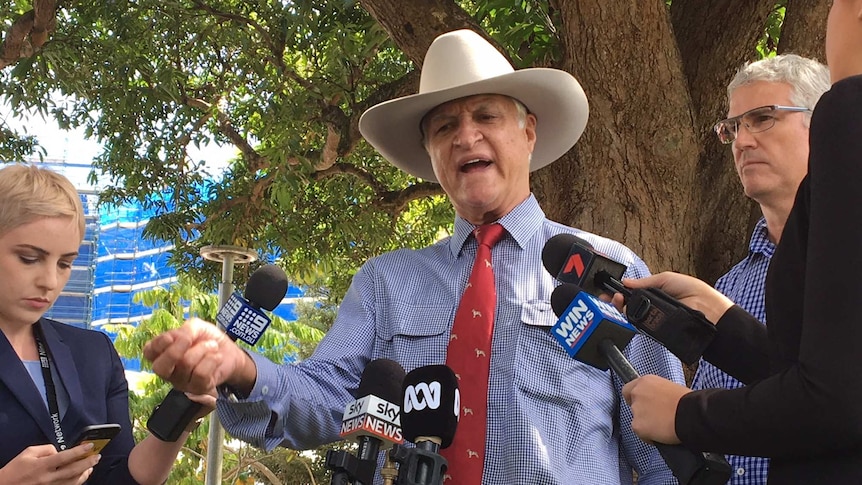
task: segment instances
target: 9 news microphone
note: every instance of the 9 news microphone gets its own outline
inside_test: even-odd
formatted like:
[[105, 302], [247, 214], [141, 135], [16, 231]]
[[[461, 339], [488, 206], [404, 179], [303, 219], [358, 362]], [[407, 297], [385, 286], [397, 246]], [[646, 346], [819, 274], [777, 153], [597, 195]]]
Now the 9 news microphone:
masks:
[[406, 373], [398, 362], [387, 359], [377, 359], [370, 362], [363, 371], [357, 393], [360, 397], [346, 406], [343, 416], [340, 435], [343, 439], [356, 438], [360, 447], [356, 457], [342, 450], [327, 450], [326, 463], [328, 468], [333, 470], [332, 484], [346, 484], [352, 482], [359, 484], [372, 484], [379, 451], [403, 442], [400, 417], [400, 408], [402, 383]]
[[[573, 284], [565, 283], [555, 288], [551, 296], [551, 304], [559, 319], [550, 331], [571, 357], [602, 370], [612, 369], [624, 383], [631, 382], [640, 376], [619, 348], [625, 347], [637, 332], [625, 319], [613, 305], [602, 301]], [[729, 480], [731, 473], [730, 466], [723, 455], [707, 452], [701, 453], [693, 451], [681, 445], [672, 445], [656, 443], [656, 447], [666, 463], [681, 485], [722, 485]]]
[[[234, 340], [239, 339], [251, 345], [255, 344], [272, 321], [260, 309], [272, 311], [280, 303], [287, 291], [288, 285], [287, 276], [281, 268], [275, 265], [269, 264], [259, 268], [250, 276], [243, 297], [235, 291], [220, 309], [216, 317], [217, 323]], [[199, 403], [192, 401], [182, 392], [172, 388], [162, 402], [153, 411], [147, 422], [147, 428], [159, 440], [172, 442], [176, 441], [202, 407]]]
[[408, 373], [404, 380], [402, 416], [404, 438], [416, 444], [415, 449], [396, 445], [390, 454], [393, 460], [400, 464], [398, 478], [398, 485], [442, 485], [448, 466], [447, 460], [438, 453], [441, 448], [447, 448], [454, 438], [460, 414], [460, 395], [457, 378], [452, 370], [446, 365], [431, 365], [417, 368]]
[[609, 292], [620, 292], [626, 301], [626, 316], [629, 322], [661, 344], [686, 364], [693, 364], [699, 360], [716, 335], [717, 329], [701, 313], [683, 304], [658, 288], [629, 289], [619, 281], [627, 267], [594, 250], [590, 243], [572, 234], [558, 234], [547, 241], [543, 249], [542, 258], [546, 270], [561, 282], [575, 284], [594, 296]]

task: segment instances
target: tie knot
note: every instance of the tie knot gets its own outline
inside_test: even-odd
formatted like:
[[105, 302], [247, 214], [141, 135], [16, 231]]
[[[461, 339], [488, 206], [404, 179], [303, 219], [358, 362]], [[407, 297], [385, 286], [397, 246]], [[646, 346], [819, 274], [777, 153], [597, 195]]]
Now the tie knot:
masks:
[[500, 241], [505, 233], [503, 226], [498, 223], [494, 223], [492, 224], [483, 225], [474, 229], [473, 233], [479, 245], [484, 245], [492, 248], [496, 243]]

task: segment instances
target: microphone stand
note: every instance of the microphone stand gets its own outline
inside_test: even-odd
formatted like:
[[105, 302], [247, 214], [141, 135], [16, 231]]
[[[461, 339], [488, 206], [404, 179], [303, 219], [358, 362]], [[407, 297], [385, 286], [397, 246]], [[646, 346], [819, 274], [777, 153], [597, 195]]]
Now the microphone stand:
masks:
[[333, 471], [330, 485], [348, 485], [352, 483], [370, 485], [373, 481], [374, 472], [376, 467], [376, 459], [360, 459], [346, 451], [342, 450], [331, 450], [327, 450], [325, 462], [327, 468]]
[[384, 453], [384, 463], [380, 470], [380, 473], [383, 479], [383, 485], [395, 485], [398, 474], [398, 470], [395, 465], [395, 463], [390, 457], [389, 453]]
[[390, 452], [391, 459], [400, 464], [397, 485], [443, 485], [443, 476], [448, 467], [448, 461], [438, 453], [441, 442], [441, 438], [419, 436], [415, 442], [417, 447], [411, 448], [401, 445], [395, 445]]

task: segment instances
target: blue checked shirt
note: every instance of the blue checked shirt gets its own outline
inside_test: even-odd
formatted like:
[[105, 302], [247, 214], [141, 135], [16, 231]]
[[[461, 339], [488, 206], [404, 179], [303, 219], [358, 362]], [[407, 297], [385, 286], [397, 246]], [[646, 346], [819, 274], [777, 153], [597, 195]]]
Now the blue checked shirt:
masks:
[[[769, 240], [765, 218], [761, 217], [754, 229], [750, 242], [748, 256], [737, 264], [717, 281], [715, 288], [721, 292], [761, 322], [766, 323], [765, 296], [765, 282], [768, 266], [776, 246]], [[731, 479], [728, 483], [734, 485], [761, 485], [766, 483], [769, 460], [766, 458], [729, 455], [727, 457], [733, 472]], [[732, 389], [743, 387], [742, 383], [705, 361], [701, 360], [691, 387], [696, 390], [712, 388], [721, 388]]]
[[[600, 251], [628, 266], [627, 277], [644, 277], [649, 271], [634, 253], [619, 243], [548, 221], [532, 195], [499, 221], [509, 233], [491, 251], [498, 296], [491, 357], [487, 444], [483, 484], [590, 485], [632, 483], [632, 468], [638, 472], [640, 485], [676, 483], [657, 451], [632, 434], [630, 411], [621, 398], [621, 382], [609, 373], [571, 359], [548, 332], [556, 320], [549, 298], [557, 282], [542, 266], [541, 252], [548, 238], [566, 231], [588, 240]], [[407, 372], [421, 366], [444, 363], [452, 321], [475, 257], [477, 243], [470, 235], [475, 226], [457, 217], [453, 236], [421, 250], [400, 249], [371, 259], [358, 271], [340, 307], [336, 321], [311, 358], [298, 364], [279, 365], [253, 354], [259, 376], [249, 397], [234, 403], [221, 396], [217, 406], [225, 427], [233, 436], [268, 450], [280, 445], [300, 450], [337, 440], [345, 405], [354, 399], [363, 368], [373, 359], [388, 358], [400, 362]], [[624, 351], [640, 374], [656, 374], [684, 383], [680, 361], [648, 338], [637, 335]]]

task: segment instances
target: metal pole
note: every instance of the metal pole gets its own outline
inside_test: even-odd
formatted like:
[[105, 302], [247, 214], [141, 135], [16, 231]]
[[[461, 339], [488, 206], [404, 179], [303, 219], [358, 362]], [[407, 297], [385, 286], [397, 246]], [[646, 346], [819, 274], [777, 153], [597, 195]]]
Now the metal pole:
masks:
[[[222, 281], [219, 286], [219, 309], [225, 304], [234, 290], [233, 279], [234, 265], [248, 263], [257, 259], [256, 253], [243, 248], [228, 246], [207, 246], [201, 249], [201, 254], [205, 259], [222, 262]], [[206, 460], [205, 485], [222, 485], [223, 445], [225, 433], [215, 409], [209, 416], [210, 422]]]
[[[206, 465], [205, 480], [206, 485], [221, 485], [222, 477], [223, 449], [224, 431], [215, 409], [210, 415], [210, 425], [208, 435], [208, 441]], [[234, 286], [233, 283], [234, 255], [230, 254], [225, 254], [222, 263], [222, 281], [219, 286], [219, 309], [225, 304], [233, 291]]]

